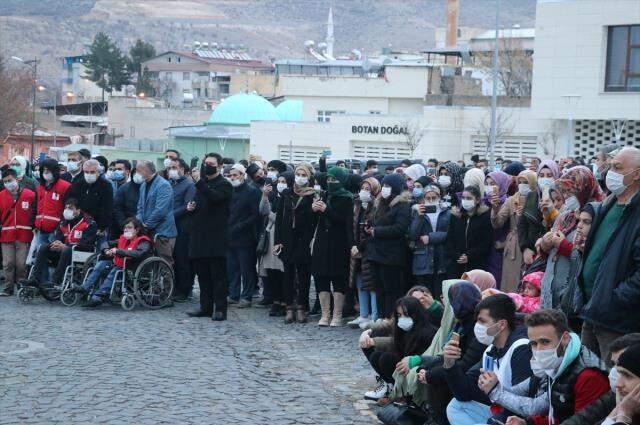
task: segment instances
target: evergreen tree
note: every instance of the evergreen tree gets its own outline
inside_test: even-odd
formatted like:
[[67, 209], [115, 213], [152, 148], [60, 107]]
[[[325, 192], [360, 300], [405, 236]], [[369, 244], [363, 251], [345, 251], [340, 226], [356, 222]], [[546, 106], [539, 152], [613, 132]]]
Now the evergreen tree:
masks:
[[142, 64], [143, 62], [156, 56], [156, 49], [150, 44], [138, 39], [129, 51], [128, 66], [131, 73], [136, 73], [137, 77], [136, 92], [139, 93], [143, 92], [147, 95], [152, 96], [154, 95], [154, 90], [148, 74], [148, 69], [143, 69]]

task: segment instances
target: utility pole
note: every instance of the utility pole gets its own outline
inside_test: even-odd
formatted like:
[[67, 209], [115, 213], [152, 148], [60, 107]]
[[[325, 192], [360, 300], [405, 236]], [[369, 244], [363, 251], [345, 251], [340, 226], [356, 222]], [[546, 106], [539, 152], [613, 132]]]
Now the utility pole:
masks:
[[499, 48], [500, 0], [496, 0], [496, 13], [495, 30], [494, 47], [492, 68], [493, 78], [493, 84], [491, 104], [491, 125], [489, 143], [489, 165], [491, 169], [495, 166], [495, 152], [497, 129], [497, 91], [498, 77], [499, 61], [498, 63]]

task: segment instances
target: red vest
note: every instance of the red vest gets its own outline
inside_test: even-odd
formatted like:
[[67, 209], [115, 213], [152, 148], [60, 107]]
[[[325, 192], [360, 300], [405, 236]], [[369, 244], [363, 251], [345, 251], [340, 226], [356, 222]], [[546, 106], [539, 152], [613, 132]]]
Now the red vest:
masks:
[[[148, 242], [152, 244], [152, 240], [146, 236], [138, 236], [135, 238], [130, 240], [125, 238], [123, 234], [118, 240], [117, 249], [122, 250], [136, 250], [140, 242], [144, 241]], [[120, 268], [124, 268], [125, 258], [127, 257], [116, 255], [113, 261], [116, 266]]]
[[63, 179], [59, 179], [47, 190], [43, 185], [37, 186], [37, 197], [38, 201], [35, 227], [41, 231], [47, 233], [54, 232], [60, 223], [64, 208], [64, 198], [67, 191], [71, 184]]
[[6, 189], [0, 191], [0, 215], [2, 222], [2, 228], [0, 234], [0, 242], [5, 243], [13, 242], [17, 241], [26, 243], [30, 243], [33, 237], [33, 208], [36, 202], [36, 196], [34, 192], [28, 189], [22, 188], [16, 202], [10, 192]]
[[84, 215], [81, 220], [74, 226], [67, 222], [61, 224], [60, 229], [64, 237], [64, 243], [68, 245], [76, 245], [80, 243], [82, 239], [83, 233], [89, 226], [89, 221]]

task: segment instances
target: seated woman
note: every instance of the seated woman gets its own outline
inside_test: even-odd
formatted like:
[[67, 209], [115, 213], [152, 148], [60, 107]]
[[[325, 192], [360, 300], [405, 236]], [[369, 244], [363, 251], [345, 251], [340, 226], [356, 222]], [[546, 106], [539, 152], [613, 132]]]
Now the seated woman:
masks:
[[412, 296], [407, 296], [398, 300], [395, 305], [394, 316], [392, 323], [393, 329], [391, 338], [385, 339], [386, 344], [381, 344], [382, 339], [377, 339], [371, 330], [365, 331], [360, 338], [360, 346], [373, 368], [377, 372], [379, 385], [375, 390], [365, 393], [365, 399], [377, 400], [386, 396], [391, 389], [394, 381], [393, 376], [397, 363], [405, 356], [419, 355], [427, 349], [436, 333], [437, 329], [430, 322], [428, 312], [418, 299]]
[[118, 239], [116, 247], [106, 249], [101, 253], [108, 259], [101, 259], [97, 264], [82, 286], [75, 289], [75, 291], [88, 296], [90, 291], [107, 272], [108, 272], [100, 287], [96, 290], [91, 298], [83, 307], [96, 307], [102, 304], [109, 297], [114, 281], [117, 272], [123, 270], [126, 262], [127, 269], [135, 270], [135, 265], [148, 256], [152, 254], [153, 243], [151, 239], [144, 234], [144, 228], [141, 222], [134, 218], [130, 218], [125, 221], [123, 231], [123, 235]]

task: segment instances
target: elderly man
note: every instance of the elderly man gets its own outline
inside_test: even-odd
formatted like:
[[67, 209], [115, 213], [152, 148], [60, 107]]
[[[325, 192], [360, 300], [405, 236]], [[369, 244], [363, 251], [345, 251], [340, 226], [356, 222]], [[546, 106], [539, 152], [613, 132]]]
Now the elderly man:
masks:
[[177, 234], [173, 211], [173, 190], [169, 182], [157, 174], [155, 164], [150, 161], [142, 160], [137, 162], [136, 173], [144, 179], [140, 189], [136, 218], [142, 222], [145, 227], [155, 238], [155, 248], [159, 256], [166, 260], [169, 264], [173, 265], [173, 250]]
[[609, 346], [613, 340], [627, 333], [640, 332], [640, 193], [640, 150], [633, 147], [625, 147], [619, 151], [611, 161], [606, 177], [606, 186], [612, 193], [603, 203], [592, 227], [584, 249], [584, 263], [581, 276], [582, 289], [586, 297], [582, 315], [584, 322], [582, 336], [583, 343], [603, 359], [609, 359]]
[[90, 159], [83, 162], [82, 180], [76, 180], [74, 179], [71, 186], [65, 195], [65, 199], [70, 199], [72, 198], [77, 200], [79, 209], [93, 218], [96, 222], [98, 231], [96, 244], [99, 248], [107, 243], [108, 235], [108, 230], [111, 224], [113, 213], [113, 189], [111, 183], [100, 177], [98, 160]]
[[237, 304], [242, 308], [250, 307], [257, 279], [256, 264], [256, 251], [261, 193], [254, 185], [248, 183], [245, 168], [240, 164], [235, 164], [230, 171], [230, 182], [233, 187], [233, 195], [231, 201], [229, 223], [229, 254], [227, 258], [227, 264], [230, 283], [230, 303]]

